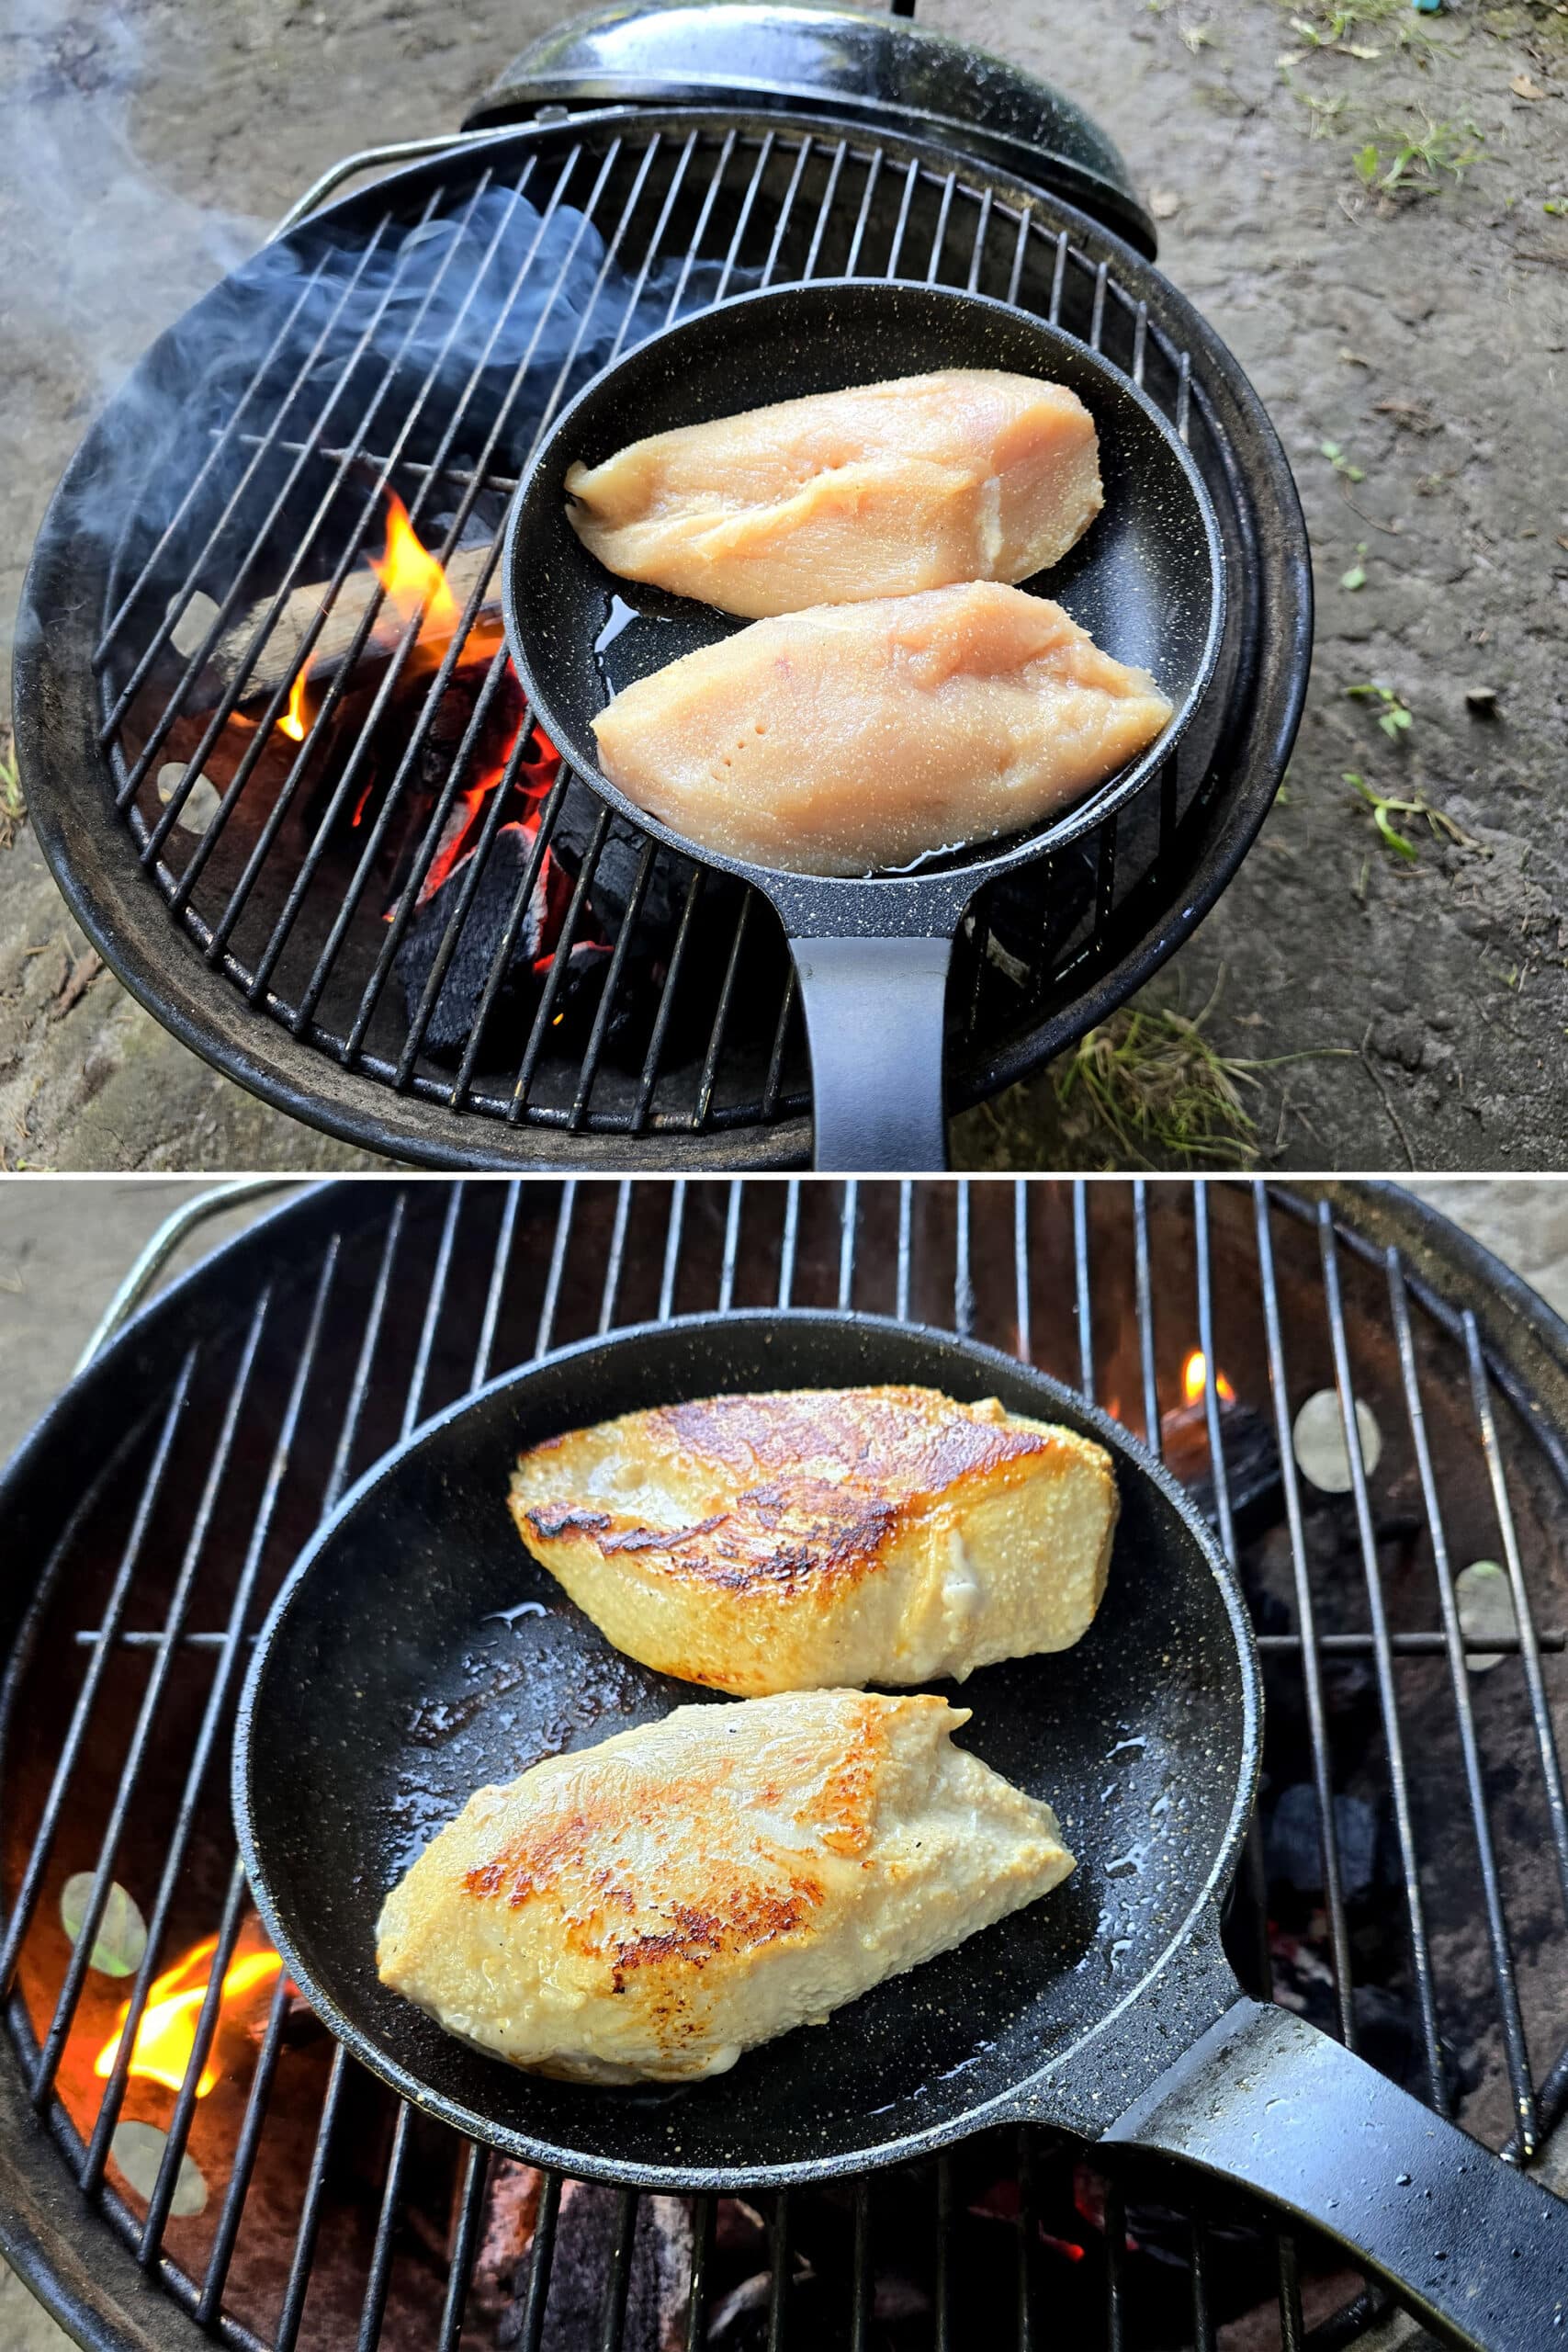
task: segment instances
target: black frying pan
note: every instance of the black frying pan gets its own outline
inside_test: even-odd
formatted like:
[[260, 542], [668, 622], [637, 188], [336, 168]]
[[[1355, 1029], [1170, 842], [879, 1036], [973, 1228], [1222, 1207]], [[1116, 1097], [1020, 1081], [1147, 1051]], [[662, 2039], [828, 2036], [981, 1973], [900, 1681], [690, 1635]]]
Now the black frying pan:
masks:
[[[583, 1345], [496, 1383], [431, 1423], [360, 1482], [300, 1560], [265, 1626], [241, 1705], [232, 1781], [240, 1843], [258, 1906], [297, 1984], [348, 2048], [416, 2106], [507, 2154], [583, 2176], [667, 2189], [727, 2189], [819, 2178], [916, 2156], [990, 2124], [1035, 2120], [1128, 2147], [1171, 2153], [1260, 2192], [1342, 2242], [1450, 2341], [1501, 2352], [1564, 2342], [1557, 2322], [1568, 2309], [1568, 2214], [1558, 2202], [1291, 2013], [1242, 1997], [1220, 1947], [1220, 1916], [1253, 1805], [1261, 1730], [1259, 1673], [1248, 1620], [1230, 1570], [1179, 1487], [1119, 1426], [1046, 1377], [989, 1350], [914, 1326], [833, 1314], [769, 1312], [682, 1320]], [[1055, 1803], [1079, 1869], [1052, 1895], [835, 2013], [745, 2055], [731, 2073], [694, 2086], [605, 2089], [531, 2077], [466, 2047], [378, 1982], [372, 1932], [384, 1893], [475, 1787], [695, 1701], [736, 1702], [653, 1673], [615, 1652], [521, 1546], [504, 1503], [516, 1451], [565, 1429], [651, 1404], [737, 1389], [921, 1382], [1074, 1426], [1111, 1450], [1122, 1504], [1107, 1597], [1094, 1627], [1072, 1651], [983, 1668], [960, 1693], [975, 1713], [962, 1740], [1017, 1784]]]
[[[778, 910], [795, 957], [811, 1046], [818, 1168], [914, 1170], [946, 1166], [942, 1066], [945, 983], [953, 940], [968, 903], [985, 881], [1060, 846], [1137, 791], [1185, 729], [1213, 673], [1224, 629], [1223, 554], [1213, 510], [1200, 474], [1172, 425], [1137, 387], [1066, 331], [988, 298], [939, 287], [858, 279], [785, 288], [739, 297], [655, 335], [606, 369], [562, 413], [525, 476], [511, 511], [502, 570], [508, 647], [543, 727], [585, 780], [615, 808], [664, 842], [758, 886]], [[953, 366], [1000, 368], [1067, 384], [1085, 401], [1099, 431], [1105, 509], [1065, 560], [1026, 585], [1059, 602], [1108, 653], [1151, 670], [1175, 713], [1150, 751], [1043, 828], [924, 863], [918, 871], [858, 879], [824, 878], [753, 865], [697, 846], [650, 818], [602, 775], [592, 723], [616, 689], [746, 625], [705, 605], [617, 579], [583, 548], [569, 524], [565, 473], [577, 459], [594, 465], [636, 438], [784, 399]]]

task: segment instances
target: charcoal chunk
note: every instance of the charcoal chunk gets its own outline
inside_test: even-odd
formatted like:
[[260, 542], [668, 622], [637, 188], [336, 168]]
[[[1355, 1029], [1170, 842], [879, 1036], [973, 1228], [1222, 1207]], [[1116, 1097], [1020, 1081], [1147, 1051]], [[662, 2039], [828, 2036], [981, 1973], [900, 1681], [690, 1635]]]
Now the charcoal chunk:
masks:
[[[648, 837], [618, 815], [612, 819], [590, 888], [590, 900], [606, 931], [616, 932], [629, 906]], [[661, 852], [655, 861], [639, 913], [639, 930], [662, 942], [673, 934], [682, 910], [693, 870], [690, 863], [673, 853]], [[551, 834], [552, 852], [560, 855], [575, 876], [588, 853], [604, 804], [574, 775], [567, 786]], [[707, 896], [721, 877], [709, 878]]]
[[[423, 1050], [435, 1061], [455, 1068], [462, 1059], [474, 1027], [500, 943], [534, 849], [534, 833], [519, 824], [502, 826], [491, 846], [424, 1031]], [[480, 1041], [477, 1068], [493, 1068], [520, 1053], [538, 997], [540, 982], [534, 965], [546, 955], [560, 913], [547, 856], [535, 883]], [[399, 948], [394, 963], [412, 1023], [418, 1010], [469, 870], [465, 862], [416, 912]]]

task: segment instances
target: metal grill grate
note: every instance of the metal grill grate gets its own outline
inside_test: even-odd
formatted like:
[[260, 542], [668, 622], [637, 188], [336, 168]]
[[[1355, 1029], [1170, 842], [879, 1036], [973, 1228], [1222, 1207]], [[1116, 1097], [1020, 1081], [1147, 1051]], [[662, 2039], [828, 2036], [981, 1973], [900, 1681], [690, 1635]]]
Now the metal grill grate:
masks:
[[[36, 1598], [14, 1635], [4, 1718], [4, 1980], [12, 2000], [0, 2095], [15, 2152], [28, 2107], [50, 2124], [73, 2177], [40, 2267], [54, 2287], [101, 2214], [166, 2297], [90, 2319], [92, 2341], [143, 2345], [194, 2341], [176, 2308], [232, 2346], [458, 2346], [497, 2340], [468, 2304], [493, 2186], [477, 2152], [399, 2106], [298, 2018], [284, 1981], [260, 2007], [249, 2052], [220, 2021], [220, 1987], [251, 1926], [227, 1815], [224, 1759], [247, 1640], [311, 1524], [389, 1443], [488, 1375], [596, 1330], [713, 1306], [832, 1305], [941, 1323], [1016, 1351], [1112, 1406], [1156, 1443], [1205, 1440], [1211, 1507], [1258, 1613], [1270, 1686], [1272, 1771], [1293, 1721], [1304, 1724], [1323, 1864], [1322, 1974], [1340, 2033], [1366, 2048], [1369, 1921], [1396, 1943], [1417, 2088], [1528, 2164], [1568, 2105], [1568, 1988], [1561, 1962], [1568, 1831], [1556, 1737], [1568, 1597], [1568, 1371], [1411, 1225], [1364, 1195], [1317, 1205], [1246, 1187], [569, 1182], [557, 1186], [331, 1187], [296, 1204], [205, 1268], [112, 1347], [8, 1482], [9, 1556]], [[1082, 2344], [1211, 2346], [1239, 2297], [1271, 2296], [1285, 2347], [1307, 2342], [1299, 2256], [1292, 2242], [1191, 2219], [1173, 2177], [1156, 2225], [1118, 2181], [1077, 2176], [1093, 2292], [1055, 2234], [1072, 2154], [1028, 2132], [1007, 2137], [1009, 2266], [975, 2265], [968, 2152], [857, 2187], [840, 2220], [839, 2269], [804, 2283], [795, 2251], [804, 2192], [772, 2208], [765, 2341], [872, 2344], [879, 2278], [919, 2246], [927, 2309], [895, 2343], [979, 2341], [977, 2310], [1030, 2346], [1069, 2307]], [[197, 1936], [217, 1940], [191, 2048], [167, 2095], [127, 2081], [131, 2036], [175, 1950]], [[638, 2197], [603, 2191], [591, 2342], [622, 2345], [639, 2241]], [[543, 2182], [528, 2267], [502, 2341], [567, 2342], [551, 2287], [563, 2184]], [[1198, 1348], [1276, 1446], [1278, 1491], [1259, 1530], [1217, 1376], [1184, 1409], [1181, 1368]], [[1329, 1503], [1298, 1474], [1291, 1432], [1303, 1400], [1325, 1388], [1339, 1396], [1350, 1492]], [[1243, 1977], [1267, 1988], [1272, 1965], [1263, 1840], [1256, 1834], [1228, 1936]], [[1376, 1802], [1393, 1863], [1370, 1916], [1336, 1827], [1355, 1793]], [[1502, 1564], [1517, 1630], [1466, 1634], [1455, 1592], [1458, 1566], [1483, 1555]], [[118, 1883], [146, 1912], [147, 1947], [122, 1984], [89, 1965]], [[684, 2341], [710, 2341], [716, 2214], [700, 2199], [692, 2216]], [[156, 2170], [130, 2189], [116, 2133], [131, 2110], [166, 2131]], [[1134, 2237], [1164, 2228], [1162, 2305], [1151, 2315]], [[126, 1996], [131, 2021], [105, 2080], [86, 2065]], [[1306, 2310], [1351, 2290], [1306, 2248]], [[1364, 2295], [1315, 2344], [1350, 2341], [1380, 2309]], [[16, 2153], [0, 2163], [10, 2244], [20, 2233]], [[75, 1941], [59, 1924], [66, 1878], [77, 1881]], [[184, 2197], [188, 2159], [210, 2190], [199, 2214]], [[197, 2101], [209, 2056], [223, 2079]]]
[[[961, 1105], [1037, 1064], [1157, 961], [1215, 895], [1263, 813], [1292, 726], [1305, 608], [1304, 552], [1290, 542], [1282, 461], [1233, 362], [1158, 275], [1075, 212], [930, 149], [768, 118], [618, 112], [505, 135], [403, 174], [271, 246], [180, 324], [87, 444], [42, 538], [33, 593], [40, 661], [73, 684], [76, 663], [57, 585], [103, 582], [93, 752], [135, 865], [116, 879], [164, 987], [172, 963], [207, 1009], [185, 1013], [195, 1043], [264, 1057], [247, 1007], [308, 1051], [284, 1063], [328, 1100], [315, 1114], [378, 1143], [484, 1162], [564, 1153], [589, 1132], [611, 1148], [802, 1153], [809, 1100], [803, 1030], [784, 940], [769, 906], [610, 821], [582, 786], [543, 767], [495, 626], [494, 536], [525, 459], [562, 402], [630, 341], [736, 291], [822, 277], [908, 277], [975, 288], [1059, 321], [1144, 386], [1188, 435], [1221, 513], [1234, 607], [1221, 668], [1198, 729], [1141, 797], [1037, 869], [992, 888], [965, 928], [949, 1001], [951, 1095]], [[467, 602], [435, 667], [420, 641], [423, 607], [398, 617], [365, 588], [392, 492], [444, 561], [459, 556]], [[531, 1006], [499, 1046], [493, 1022], [542, 872], [553, 857], [570, 893], [561, 940]], [[480, 776], [500, 770], [439, 928], [411, 988], [400, 960], [420, 896]], [[113, 848], [51, 816], [51, 733], [39, 782], [48, 843], [69, 892], [101, 922], [108, 882], [85, 874]], [[479, 1010], [459, 1051], [431, 1028], [453, 961], [477, 934], [476, 900], [491, 910]], [[533, 849], [501, 876], [499, 841], [536, 778]], [[149, 876], [177, 931], [161, 944], [140, 901]], [[301, 739], [283, 734], [301, 674], [312, 698]]]

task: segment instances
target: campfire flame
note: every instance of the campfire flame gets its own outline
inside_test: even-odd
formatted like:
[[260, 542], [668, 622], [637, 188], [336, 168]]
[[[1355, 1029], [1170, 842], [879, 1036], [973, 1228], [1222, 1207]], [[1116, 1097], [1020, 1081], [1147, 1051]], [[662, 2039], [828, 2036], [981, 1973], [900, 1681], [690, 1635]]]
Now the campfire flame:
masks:
[[296, 742], [304, 741], [309, 723], [306, 692], [307, 671], [302, 668], [294, 680], [287, 710], [276, 721], [277, 730]]
[[[208, 1991], [218, 1939], [207, 1937], [153, 1983], [136, 2034], [129, 2075], [178, 2091], [184, 2083], [195, 2046], [197, 2021]], [[279, 1955], [270, 1948], [243, 1955], [233, 1962], [223, 1977], [220, 2007], [211, 2052], [231, 2010], [258, 1988], [274, 1981], [283, 1968]], [[130, 2003], [121, 2006], [116, 2032], [98, 2053], [94, 2070], [96, 2076], [107, 2080], [115, 2070], [130, 2013]], [[197, 2098], [208, 2097], [221, 2077], [210, 2052], [196, 2087]]]
[[[1181, 1384], [1183, 1402], [1189, 1406], [1196, 1404], [1205, 1396], [1208, 1384], [1207, 1360], [1202, 1352], [1195, 1350], [1189, 1354], [1182, 1366]], [[1219, 1398], [1224, 1402], [1235, 1402], [1235, 1391], [1222, 1371], [1216, 1373], [1216, 1388]]]
[[420, 634], [449, 639], [456, 632], [460, 615], [440, 562], [420, 541], [401, 500], [389, 487], [385, 493], [388, 503], [387, 537], [383, 556], [368, 560], [399, 618], [405, 622], [424, 608]]

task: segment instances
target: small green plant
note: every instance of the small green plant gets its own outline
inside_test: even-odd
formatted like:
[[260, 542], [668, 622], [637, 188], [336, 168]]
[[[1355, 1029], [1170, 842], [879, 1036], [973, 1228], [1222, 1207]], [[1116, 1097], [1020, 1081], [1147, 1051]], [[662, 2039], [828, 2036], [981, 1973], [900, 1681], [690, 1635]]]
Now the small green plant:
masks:
[[1424, 194], [1433, 192], [1444, 174], [1460, 182], [1467, 169], [1481, 160], [1484, 135], [1471, 121], [1460, 126], [1433, 119], [1423, 110], [1421, 123], [1416, 127], [1381, 125], [1351, 159], [1357, 175], [1368, 189], [1386, 196]]
[[1357, 771], [1345, 772], [1342, 780], [1352, 786], [1370, 806], [1380, 839], [1392, 853], [1408, 864], [1418, 861], [1418, 845], [1394, 825], [1393, 817], [1425, 819], [1434, 838], [1446, 838], [1459, 847], [1478, 853], [1483, 845], [1443, 811], [1433, 807], [1419, 790], [1404, 794], [1382, 793]]
[[1320, 445], [1321, 453], [1330, 463], [1336, 472], [1345, 480], [1358, 484], [1365, 479], [1365, 471], [1348, 459], [1340, 445], [1336, 441], [1325, 439]]
[[1382, 706], [1378, 713], [1378, 725], [1392, 741], [1397, 741], [1412, 728], [1413, 714], [1393, 689], [1380, 684], [1368, 682], [1350, 685], [1346, 690], [1347, 697], [1378, 703]]
[[1348, 591], [1358, 591], [1365, 585], [1367, 577], [1364, 560], [1368, 552], [1368, 542], [1357, 542], [1356, 561], [1341, 574], [1341, 586]]

